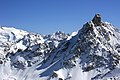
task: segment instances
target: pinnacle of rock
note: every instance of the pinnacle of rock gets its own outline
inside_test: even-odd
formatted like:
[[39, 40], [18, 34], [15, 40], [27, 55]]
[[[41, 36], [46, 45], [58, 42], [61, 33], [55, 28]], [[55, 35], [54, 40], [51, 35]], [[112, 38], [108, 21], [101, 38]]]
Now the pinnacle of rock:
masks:
[[101, 26], [102, 21], [101, 20], [101, 15], [99, 14], [95, 14], [94, 18], [92, 19], [92, 23], [93, 22], [95, 26]]

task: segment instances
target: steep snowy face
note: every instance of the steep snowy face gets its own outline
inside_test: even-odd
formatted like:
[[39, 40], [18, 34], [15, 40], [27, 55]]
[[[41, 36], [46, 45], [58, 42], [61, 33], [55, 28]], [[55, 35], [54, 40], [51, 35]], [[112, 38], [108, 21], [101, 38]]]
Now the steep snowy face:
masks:
[[102, 67], [104, 66], [105, 68], [109, 68], [111, 70], [115, 68], [115, 67], [119, 62], [119, 55], [120, 57], [119, 53], [120, 37], [120, 32], [114, 27], [109, 23], [105, 22], [103, 22], [102, 21], [101, 26], [96, 26], [92, 21], [90, 22], [85, 24], [81, 30], [80, 29], [79, 41], [80, 39], [79, 43], [76, 44], [78, 48], [74, 49], [77, 50], [79, 47], [81, 55], [80, 54], [81, 59], [84, 59], [82, 60], [81, 60], [83, 65], [83, 70], [85, 71], [89, 71], [88, 67], [90, 67], [90, 70], [98, 67]]
[[[53, 71], [53, 75], [56, 75], [51, 77], [51, 80], [54, 79], [58, 79], [79, 80], [106, 80], [111, 78], [115, 78], [120, 79], [118, 76], [118, 75], [113, 77], [113, 76], [106, 77], [106, 75], [115, 69], [118, 68], [120, 57], [120, 53], [119, 49], [120, 43], [120, 33], [118, 29], [117, 29], [109, 23], [107, 22], [102, 22], [101, 20], [101, 16], [98, 14], [96, 14], [92, 21], [86, 23], [80, 31], [74, 36], [70, 39], [64, 43], [61, 43], [64, 45], [59, 46], [58, 50], [54, 53], [54, 57], [52, 61], [51, 62], [53, 63], [57, 61], [57, 65], [60, 68], [57, 67], [55, 71]], [[60, 65], [61, 63], [61, 67]]]

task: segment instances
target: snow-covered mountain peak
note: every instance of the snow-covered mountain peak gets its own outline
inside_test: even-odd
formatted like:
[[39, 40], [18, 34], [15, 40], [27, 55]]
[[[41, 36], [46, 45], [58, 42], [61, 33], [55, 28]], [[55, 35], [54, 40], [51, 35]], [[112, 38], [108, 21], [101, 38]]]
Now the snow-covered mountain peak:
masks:
[[4, 42], [13, 41], [20, 39], [24, 37], [24, 35], [27, 35], [28, 33], [29, 32], [25, 31], [13, 28], [14, 27], [2, 27], [4, 26], [0, 27], [0, 42]]
[[55, 40], [53, 41], [57, 40], [55, 41], [60, 41], [67, 38], [69, 35], [70, 34], [65, 34], [64, 32], [58, 31], [50, 35], [45, 35], [44, 38], [48, 40]]
[[0, 80], [106, 80], [113, 79], [120, 80], [119, 74], [120, 68], [120, 31], [111, 24], [107, 22], [103, 22], [101, 19], [101, 15], [99, 14], [95, 14], [94, 18], [89, 22], [83, 25], [83, 26], [79, 31], [75, 32], [74, 32], [70, 35], [66, 34], [63, 32], [59, 31], [50, 35], [42, 35], [34, 33], [31, 33], [26, 31], [13, 28], [5, 27], [1, 27], [0, 30], [0, 71], [1, 69], [0, 76]]
[[[72, 34], [68, 40], [67, 38], [68, 42], [67, 40], [61, 47], [60, 45], [57, 53], [55, 53], [55, 57], [57, 57], [58, 58], [53, 59], [53, 62], [55, 59], [55, 61], [60, 59], [60, 61], [64, 61], [59, 63], [64, 64], [60, 67], [63, 67], [64, 65], [64, 70], [62, 69], [58, 70], [58, 72], [56, 71], [54, 72], [58, 75], [58, 79], [62, 72], [63, 74], [65, 69], [66, 70], [67, 70], [69, 75], [68, 76], [68, 77], [65, 77], [66, 76], [68, 75], [64, 74], [64, 77], [63, 77], [62, 77], [63, 80], [68, 78], [69, 77], [70, 77], [72, 77], [67, 80], [101, 80], [105, 79], [106, 80], [111, 78], [109, 77], [103, 77], [105, 76], [110, 72], [116, 68], [119, 64], [120, 55], [119, 51], [120, 39], [120, 34], [119, 30], [110, 24], [111, 23], [101, 21], [101, 16], [98, 14], [96, 14], [92, 21], [88, 22], [85, 24], [84, 24], [82, 29], [81, 29], [72, 36]], [[60, 53], [62, 58], [61, 59], [56, 56], [58, 56], [59, 55], [60, 57]], [[82, 77], [78, 75], [76, 74], [84, 75], [86, 75]], [[73, 71], [73, 72], [71, 72], [68, 71], [71, 70], [72, 69]], [[77, 73], [76, 71], [77, 69], [78, 71]], [[87, 75], [89, 74], [91, 74], [92, 75]], [[76, 76], [78, 77], [76, 78], [75, 76]], [[113, 76], [110, 77], [113, 78]], [[75, 71], [75, 73], [73, 73], [74, 72]], [[61, 73], [59, 73], [60, 71]], [[77, 75], [73, 75], [75, 74]], [[115, 76], [114, 78], [116, 78]]]

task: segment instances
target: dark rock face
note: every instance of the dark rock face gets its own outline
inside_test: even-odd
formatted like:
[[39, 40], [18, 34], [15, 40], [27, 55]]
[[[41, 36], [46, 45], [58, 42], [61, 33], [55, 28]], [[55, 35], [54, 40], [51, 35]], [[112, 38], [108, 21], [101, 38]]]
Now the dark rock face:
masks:
[[101, 19], [101, 15], [99, 14], [95, 14], [95, 15], [92, 21], [93, 22], [95, 26], [101, 26], [101, 22], [102, 24]]
[[0, 64], [3, 64], [3, 62], [4, 61], [0, 60]]

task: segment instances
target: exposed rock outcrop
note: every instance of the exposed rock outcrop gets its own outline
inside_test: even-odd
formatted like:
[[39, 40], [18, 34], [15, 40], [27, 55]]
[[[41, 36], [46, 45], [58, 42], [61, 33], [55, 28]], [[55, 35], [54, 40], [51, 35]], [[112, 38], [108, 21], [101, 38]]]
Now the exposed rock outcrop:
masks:
[[101, 15], [99, 14], [95, 14], [94, 18], [92, 19], [92, 23], [93, 22], [95, 26], [101, 26], [102, 22], [101, 19]]

